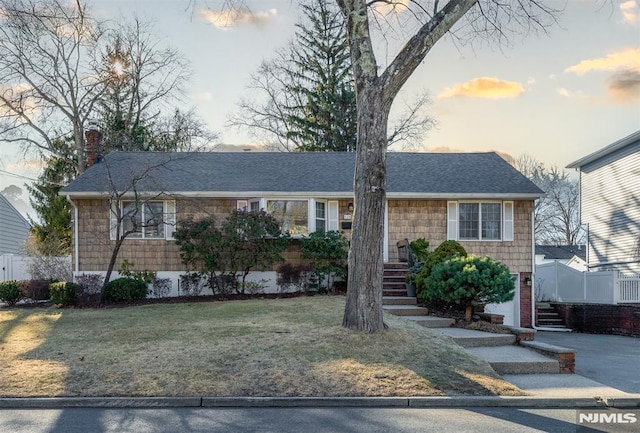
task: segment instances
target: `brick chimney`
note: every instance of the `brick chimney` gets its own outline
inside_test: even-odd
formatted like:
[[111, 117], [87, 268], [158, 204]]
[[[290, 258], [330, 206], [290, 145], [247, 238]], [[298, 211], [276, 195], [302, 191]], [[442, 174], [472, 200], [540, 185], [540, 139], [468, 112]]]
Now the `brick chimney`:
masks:
[[101, 139], [102, 137], [97, 120], [89, 120], [87, 128], [85, 130], [86, 156], [86, 167], [87, 169], [102, 159]]

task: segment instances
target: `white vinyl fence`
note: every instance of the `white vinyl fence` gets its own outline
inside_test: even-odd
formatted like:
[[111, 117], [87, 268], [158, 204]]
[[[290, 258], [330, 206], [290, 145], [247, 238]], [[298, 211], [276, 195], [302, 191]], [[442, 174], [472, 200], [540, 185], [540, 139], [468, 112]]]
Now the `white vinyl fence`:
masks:
[[[30, 273], [30, 265], [37, 259], [32, 257], [10, 254], [0, 254], [0, 281], [21, 280], [28, 280], [34, 278]], [[71, 265], [71, 257], [55, 257], [48, 260], [40, 258], [36, 267], [44, 274], [40, 278], [60, 278], [60, 268], [68, 268], [70, 275]], [[47, 272], [47, 263], [51, 266], [51, 272]]]
[[582, 272], [565, 265], [556, 261], [556, 262], [537, 265], [535, 277], [535, 293], [536, 301], [550, 301], [574, 303], [594, 303], [603, 304], [640, 303], [640, 274], [623, 274], [617, 271]]

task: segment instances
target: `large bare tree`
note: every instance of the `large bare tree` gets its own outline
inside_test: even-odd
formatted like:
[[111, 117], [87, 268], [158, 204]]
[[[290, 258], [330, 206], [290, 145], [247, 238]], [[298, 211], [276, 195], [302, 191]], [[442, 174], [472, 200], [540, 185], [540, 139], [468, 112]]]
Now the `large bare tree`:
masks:
[[[86, 166], [84, 129], [89, 119], [106, 119], [110, 130], [116, 122], [121, 131], [126, 131], [128, 137], [142, 126], [150, 130], [150, 122], [156, 120], [171, 99], [181, 96], [183, 82], [187, 79], [188, 69], [185, 59], [174, 50], [162, 47], [152, 35], [148, 25], [135, 19], [131, 22], [101, 22], [93, 18], [85, 3], [80, 0], [0, 0], [0, 145], [21, 146], [27, 150], [35, 150], [45, 157], [74, 157], [76, 174], [82, 173]], [[68, 149], [57, 146], [59, 142], [68, 143]], [[105, 139], [110, 136], [105, 130]]]
[[[553, 1], [533, 0], [336, 0], [346, 22], [346, 36], [350, 49], [356, 95], [357, 125], [356, 163], [354, 181], [355, 207], [349, 263], [348, 290], [343, 326], [371, 333], [384, 329], [382, 308], [383, 240], [384, 212], [386, 197], [386, 159], [388, 122], [392, 103], [413, 72], [422, 64], [430, 50], [447, 34], [461, 41], [479, 37], [500, 41], [507, 40], [512, 33], [545, 28], [555, 23], [558, 11], [552, 7]], [[379, 63], [373, 38], [388, 35], [388, 31], [401, 38], [400, 49], [385, 66]], [[240, 0], [225, 0], [225, 6], [248, 7]], [[441, 69], [447, 65], [436, 65]]]
[[534, 209], [534, 222], [535, 240], [537, 244], [556, 245], [576, 245], [584, 242], [585, 234], [580, 225], [579, 210], [579, 180], [571, 177], [569, 173], [554, 166], [549, 168], [543, 163], [528, 155], [524, 154], [517, 158], [515, 162], [516, 168], [526, 176], [547, 194], [536, 201]]

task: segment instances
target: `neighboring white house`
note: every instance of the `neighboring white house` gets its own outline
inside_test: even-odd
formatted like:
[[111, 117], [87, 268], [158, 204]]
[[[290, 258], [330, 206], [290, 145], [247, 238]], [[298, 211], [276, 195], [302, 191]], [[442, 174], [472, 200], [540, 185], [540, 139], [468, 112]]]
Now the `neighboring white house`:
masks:
[[581, 223], [587, 227], [588, 246], [586, 259], [589, 270], [617, 270], [625, 272], [640, 272], [640, 130], [609, 145], [600, 150], [571, 163], [566, 167], [580, 170], [580, 203]]
[[557, 262], [564, 264], [580, 271], [586, 271], [586, 245], [535, 245], [535, 266], [543, 264]]
[[28, 236], [30, 225], [28, 221], [19, 212], [1, 193], [0, 196], [0, 255], [5, 254], [23, 254], [24, 246]]

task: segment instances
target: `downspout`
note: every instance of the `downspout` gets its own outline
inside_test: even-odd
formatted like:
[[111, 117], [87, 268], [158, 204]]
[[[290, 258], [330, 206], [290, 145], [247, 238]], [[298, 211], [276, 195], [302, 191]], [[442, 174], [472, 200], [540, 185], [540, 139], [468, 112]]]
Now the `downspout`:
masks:
[[532, 251], [531, 262], [532, 267], [531, 278], [531, 325], [534, 330], [540, 329], [536, 325], [536, 320], [535, 309], [536, 305], [535, 298], [535, 205], [531, 212], [531, 219]]
[[74, 266], [73, 268], [75, 272], [78, 272], [79, 262], [79, 258], [78, 254], [79, 250], [78, 239], [78, 208], [73, 201], [69, 195], [66, 196], [67, 201], [71, 204], [74, 210], [74, 216], [73, 221], [74, 219], [73, 238], [73, 256]]

